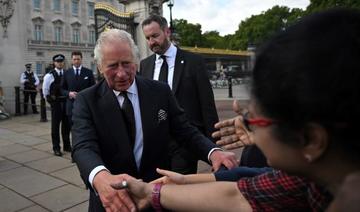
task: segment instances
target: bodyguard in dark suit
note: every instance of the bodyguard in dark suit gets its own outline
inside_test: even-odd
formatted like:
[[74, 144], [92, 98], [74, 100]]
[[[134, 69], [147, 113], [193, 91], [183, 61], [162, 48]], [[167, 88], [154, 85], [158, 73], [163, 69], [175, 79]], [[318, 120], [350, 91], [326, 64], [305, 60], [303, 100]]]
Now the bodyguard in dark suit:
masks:
[[90, 190], [89, 211], [102, 211], [106, 208], [113, 211], [128, 211], [136, 208], [126, 190], [115, 190], [110, 186], [124, 179], [126, 174], [139, 178], [147, 182], [159, 177], [155, 170], [157, 167], [164, 168], [169, 168], [168, 141], [173, 137], [188, 148], [200, 159], [211, 162], [215, 170], [223, 164], [229, 168], [236, 166], [236, 159], [233, 153], [221, 151], [209, 140], [188, 122], [183, 112], [179, 107], [168, 85], [164, 83], [158, 82], [140, 77], [135, 77], [137, 68], [137, 49], [129, 33], [115, 28], [101, 33], [94, 50], [96, 60], [100, 71], [104, 76], [105, 80], [79, 93], [74, 104], [73, 115], [73, 151], [72, 156], [78, 167], [82, 178]]
[[[142, 22], [143, 31], [149, 47], [155, 54], [148, 57], [141, 61], [140, 66], [140, 74], [146, 78], [163, 81], [169, 85], [179, 104], [183, 108], [188, 119], [192, 125], [196, 127], [209, 138], [214, 130], [214, 124], [218, 122], [218, 118], [213, 93], [206, 70], [204, 62], [201, 56], [182, 50], [171, 43], [170, 38], [171, 33], [168, 27], [166, 19], [157, 15], [151, 15]], [[172, 142], [170, 147], [172, 152], [172, 169], [178, 172], [185, 174], [196, 173], [197, 169], [197, 159], [186, 148], [179, 146], [176, 142]]]
[[72, 121], [71, 119], [72, 115], [73, 103], [75, 100], [78, 92], [79, 92], [86, 88], [90, 87], [95, 84], [95, 81], [93, 73], [90, 69], [82, 66], [82, 53], [79, 51], [74, 51], [71, 55], [72, 64], [73, 66], [64, 73], [64, 77], [62, 87], [62, 94], [67, 97], [66, 102], [66, 114], [68, 118], [70, 126], [72, 126]]

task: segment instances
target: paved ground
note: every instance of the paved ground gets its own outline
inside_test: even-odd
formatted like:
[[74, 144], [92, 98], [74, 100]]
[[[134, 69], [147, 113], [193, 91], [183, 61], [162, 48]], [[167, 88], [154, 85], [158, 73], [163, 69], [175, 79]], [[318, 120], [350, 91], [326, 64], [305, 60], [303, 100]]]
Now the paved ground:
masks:
[[[17, 116], [7, 120], [0, 121], [0, 212], [22, 211], [22, 212], [63, 211], [70, 212], [83, 211], [87, 211], [88, 201], [88, 191], [85, 190], [76, 167], [70, 160], [70, 155], [66, 154], [62, 157], [55, 157], [52, 153], [52, 148], [50, 136], [50, 122], [40, 122], [40, 115], [29, 115], [25, 116]], [[227, 89], [214, 89], [217, 108], [221, 120], [236, 115], [231, 110], [232, 98], [228, 98], [228, 93]], [[233, 97], [242, 100], [242, 103], [246, 103], [247, 97], [245, 86], [234, 86]], [[207, 172], [210, 168], [205, 164], [200, 162], [199, 172]], [[48, 112], [48, 120], [50, 115]]]

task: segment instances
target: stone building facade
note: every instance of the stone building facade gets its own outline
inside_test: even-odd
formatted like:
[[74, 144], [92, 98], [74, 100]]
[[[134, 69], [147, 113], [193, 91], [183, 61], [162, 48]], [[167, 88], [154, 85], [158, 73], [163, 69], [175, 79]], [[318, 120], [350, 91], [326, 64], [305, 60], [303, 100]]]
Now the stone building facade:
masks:
[[14, 91], [14, 87], [20, 85], [19, 80], [20, 75], [24, 70], [24, 64], [28, 63], [32, 63], [32, 70], [41, 78], [45, 73], [46, 68], [52, 61], [52, 56], [59, 53], [65, 54], [66, 60], [66, 68], [70, 67], [71, 63], [70, 57], [73, 50], [80, 50], [83, 54], [83, 65], [91, 69], [96, 73], [96, 66], [93, 59], [93, 49], [96, 42], [94, 8], [96, 3], [102, 3], [107, 4], [122, 12], [133, 12], [135, 25], [136, 40], [140, 50], [140, 54], [142, 58], [150, 54], [142, 34], [140, 23], [145, 18], [151, 13], [158, 13], [162, 14], [162, 6], [163, 0], [56, 0], [1, 0], [0, 20], [1, 24], [0, 29], [0, 85], [3, 90], [3, 99], [5, 99], [5, 107], [9, 113], [14, 113], [14, 106], [15, 102]]

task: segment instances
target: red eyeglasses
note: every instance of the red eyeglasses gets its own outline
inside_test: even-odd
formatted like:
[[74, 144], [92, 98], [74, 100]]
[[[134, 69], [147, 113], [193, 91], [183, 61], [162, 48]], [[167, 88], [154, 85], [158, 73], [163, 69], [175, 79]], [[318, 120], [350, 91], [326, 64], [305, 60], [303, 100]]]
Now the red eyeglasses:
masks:
[[245, 126], [248, 131], [253, 131], [253, 127], [251, 126], [265, 127], [269, 126], [275, 123], [274, 122], [274, 121], [268, 119], [260, 118], [256, 118], [254, 119], [248, 118], [249, 114], [249, 112], [248, 112], [244, 114], [243, 118], [243, 122]]

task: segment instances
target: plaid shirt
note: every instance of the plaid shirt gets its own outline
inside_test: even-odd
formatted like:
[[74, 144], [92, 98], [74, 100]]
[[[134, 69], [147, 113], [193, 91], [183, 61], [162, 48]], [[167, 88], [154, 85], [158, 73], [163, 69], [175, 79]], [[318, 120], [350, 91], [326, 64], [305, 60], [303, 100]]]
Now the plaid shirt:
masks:
[[242, 194], [248, 201], [254, 212], [259, 211], [315, 211], [325, 211], [332, 199], [332, 195], [323, 188], [303, 178], [288, 175], [281, 171], [273, 171], [251, 178], [244, 178], [238, 181], [238, 187]]

